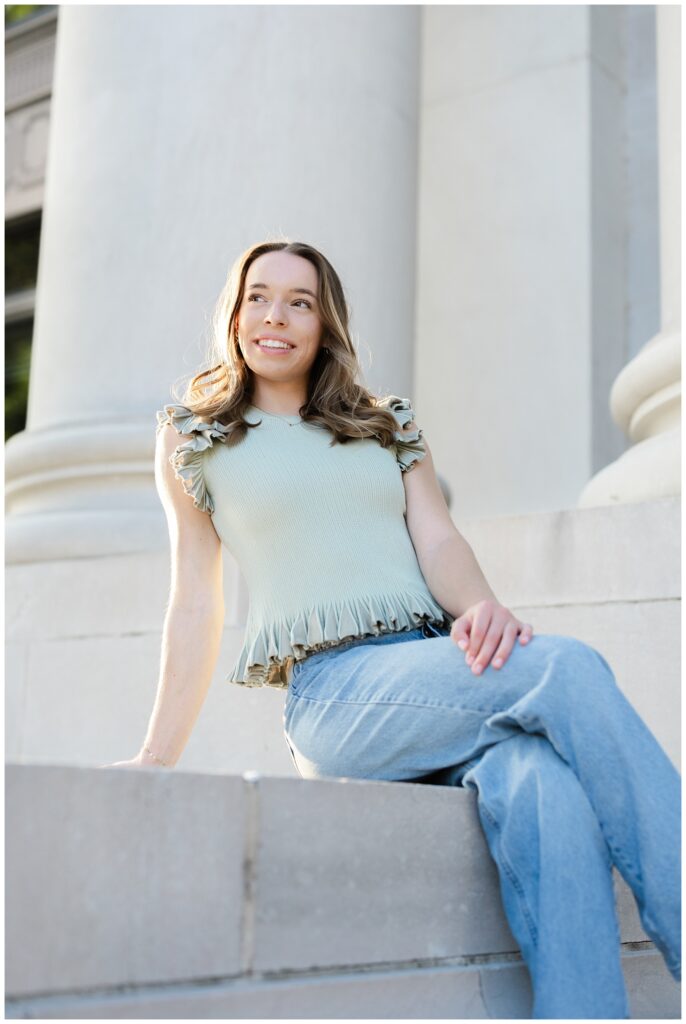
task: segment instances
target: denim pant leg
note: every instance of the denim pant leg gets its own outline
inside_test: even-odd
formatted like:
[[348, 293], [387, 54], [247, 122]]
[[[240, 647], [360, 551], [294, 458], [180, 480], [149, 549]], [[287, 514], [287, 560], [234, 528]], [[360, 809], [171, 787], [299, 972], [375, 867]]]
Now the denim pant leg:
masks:
[[643, 927], [662, 954], [669, 971], [677, 981], [681, 976], [681, 777], [649, 729], [620, 690], [608, 662], [593, 648], [570, 637], [558, 637], [558, 652], [548, 672], [508, 709], [491, 716], [484, 724], [484, 734], [511, 734], [512, 729], [543, 734], [576, 774], [597, 817], [613, 861], [634, 894]]
[[[576, 774], [597, 817], [613, 861], [634, 894], [643, 928], [664, 957], [667, 968], [676, 980], [681, 980], [681, 777], [649, 729], [620, 690], [609, 664], [594, 648], [572, 637], [555, 636], [548, 670], [509, 707], [490, 716], [483, 724], [480, 741], [525, 732], [542, 734]], [[498, 673], [490, 668], [491, 678]]]
[[504, 909], [531, 976], [534, 996], [533, 1018], [626, 1018], [630, 1015], [620, 956], [620, 937], [615, 904], [610, 854], [596, 817], [575, 774], [541, 735], [519, 732], [488, 748], [463, 777], [463, 785], [476, 790], [478, 811], [489, 848], [498, 869]]
[[404, 781], [445, 769], [452, 784], [460, 784], [468, 771], [489, 749], [520, 733], [541, 734], [575, 774], [593, 810], [614, 863], [634, 893], [644, 929], [661, 952], [672, 975], [680, 980], [681, 938], [680, 907], [680, 777], [659, 743], [619, 689], [609, 665], [595, 649], [570, 636], [538, 634], [525, 646], [516, 643], [502, 670], [489, 666], [476, 678], [449, 635], [426, 639], [411, 634], [405, 637], [388, 637], [314, 657], [310, 668], [305, 664], [287, 701], [287, 734], [306, 777], [346, 776]]

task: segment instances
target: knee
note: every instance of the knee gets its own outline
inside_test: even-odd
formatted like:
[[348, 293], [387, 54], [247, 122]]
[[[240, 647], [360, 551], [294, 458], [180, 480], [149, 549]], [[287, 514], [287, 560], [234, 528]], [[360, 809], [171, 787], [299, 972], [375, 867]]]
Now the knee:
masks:
[[560, 759], [547, 737], [539, 733], [519, 731], [503, 739], [486, 750], [482, 758], [482, 764], [491, 766], [497, 763], [497, 771], [504, 782], [511, 786], [520, 786], [526, 779], [551, 779], [560, 767]]
[[557, 636], [561, 652], [569, 664], [577, 668], [582, 668], [591, 674], [596, 673], [614, 678], [613, 672], [605, 658], [591, 645], [573, 636]]
[[578, 805], [583, 795], [579, 782], [569, 766], [560, 756], [546, 737], [538, 733], [520, 732], [502, 740], [488, 749], [463, 780], [465, 787], [476, 788], [494, 812], [497, 808], [520, 811], [526, 817], [546, 803], [557, 808], [564, 805], [567, 814], [573, 808], [578, 812]]
[[603, 694], [617, 686], [613, 671], [604, 657], [591, 645], [573, 636], [559, 635], [550, 635], [549, 668], [555, 687], [571, 697], [593, 702], [603, 698]]

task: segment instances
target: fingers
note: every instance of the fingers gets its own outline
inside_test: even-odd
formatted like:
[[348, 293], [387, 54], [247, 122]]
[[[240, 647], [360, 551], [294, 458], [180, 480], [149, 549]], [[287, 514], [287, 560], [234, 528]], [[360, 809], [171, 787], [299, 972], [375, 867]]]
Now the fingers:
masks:
[[453, 642], [457, 644], [463, 652], [468, 648], [470, 640], [471, 621], [466, 614], [454, 620], [451, 629], [450, 636]]
[[492, 662], [493, 667], [497, 669], [501, 668], [509, 656], [513, 648], [519, 627], [516, 622], [509, 621], [504, 627], [501, 641], [496, 652]]
[[497, 628], [497, 618], [493, 616], [491, 607], [485, 602], [477, 607], [472, 620], [469, 643], [466, 649], [466, 663], [472, 666], [472, 670], [478, 675], [486, 662], [480, 662], [480, 667], [476, 669], [474, 664], [479, 655], [486, 639], [490, 648], [489, 657], [500, 638], [500, 632], [496, 636]]
[[465, 653], [465, 661], [475, 675], [479, 675], [489, 663], [496, 669], [502, 668], [512, 651], [519, 632], [520, 644], [526, 646], [532, 639], [533, 627], [516, 619], [505, 609], [493, 608], [489, 602], [484, 602], [471, 608], [462, 616], [454, 621], [451, 631], [451, 638]]
[[494, 653], [498, 649], [498, 656], [502, 658], [501, 665], [510, 652], [516, 636], [516, 628], [508, 629], [509, 623], [504, 626], [494, 617], [477, 653], [473, 658], [468, 654], [466, 660], [468, 665], [472, 666], [472, 672], [476, 675], [480, 674], [489, 663]]
[[520, 624], [521, 628], [521, 632], [519, 638], [520, 644], [526, 645], [531, 639], [533, 634], [533, 627], [529, 624]]
[[[523, 625], [516, 620], [509, 620], [500, 630], [500, 634], [493, 647], [499, 643], [491, 664], [496, 669], [502, 668], [511, 653], [518, 633], [521, 629], [520, 642], [525, 646], [532, 639], [533, 627], [527, 624]], [[494, 629], [495, 619], [477, 656], [472, 665], [472, 671], [478, 675], [489, 663], [493, 650], [489, 643], [489, 635]], [[469, 658], [466, 659], [469, 665]]]

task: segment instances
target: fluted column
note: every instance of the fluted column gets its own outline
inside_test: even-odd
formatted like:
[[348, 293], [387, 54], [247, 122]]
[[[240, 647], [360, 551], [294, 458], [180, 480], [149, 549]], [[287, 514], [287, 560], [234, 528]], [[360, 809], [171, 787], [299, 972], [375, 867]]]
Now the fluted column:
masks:
[[203, 358], [210, 310], [234, 258], [246, 245], [282, 233], [318, 245], [339, 269], [353, 306], [367, 385], [411, 394], [415, 244], [418, 10], [414, 7], [76, 6], [60, 7], [27, 428], [6, 445], [7, 559], [15, 562], [149, 550], [167, 543], [153, 480], [154, 410], [169, 399], [170, 384], [194, 370]]
[[680, 494], [681, 351], [680, 164], [681, 123], [680, 110], [680, 8], [674, 4], [656, 7], [657, 20], [658, 126], [659, 166], [661, 309], [661, 329], [621, 371], [611, 389], [610, 404], [612, 416], [634, 444], [621, 457], [594, 476], [585, 487], [578, 502], [579, 507], [636, 502]]

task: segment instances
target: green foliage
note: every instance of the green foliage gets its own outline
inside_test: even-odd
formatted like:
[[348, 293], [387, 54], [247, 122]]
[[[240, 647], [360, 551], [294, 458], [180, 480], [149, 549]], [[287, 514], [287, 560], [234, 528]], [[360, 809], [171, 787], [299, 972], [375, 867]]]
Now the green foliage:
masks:
[[27, 411], [33, 320], [7, 326], [5, 334], [5, 441], [25, 428]]
[[[14, 24], [21, 21], [39, 11], [47, 5], [5, 5], [5, 22], [6, 26]], [[56, 5], [48, 5], [52, 7]]]
[[[33, 327], [33, 314], [28, 308], [23, 315], [6, 321], [5, 332], [5, 442], [14, 434], [25, 429], [27, 408]], [[36, 288], [42, 213], [36, 213], [5, 223], [5, 290], [7, 299]]]

